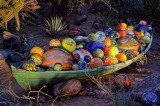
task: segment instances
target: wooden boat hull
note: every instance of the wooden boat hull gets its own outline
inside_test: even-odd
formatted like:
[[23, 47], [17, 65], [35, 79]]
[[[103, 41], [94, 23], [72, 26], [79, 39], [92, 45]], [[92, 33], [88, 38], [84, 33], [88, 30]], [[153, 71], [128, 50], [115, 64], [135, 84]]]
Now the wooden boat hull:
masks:
[[150, 43], [142, 53], [136, 57], [130, 60], [124, 61], [126, 62], [116, 64], [111, 66], [105, 66], [98, 68], [87, 69], [83, 70], [69, 71], [57, 71], [39, 72], [32, 72], [21, 69], [17, 69], [13, 66], [11, 66], [12, 72], [14, 77], [17, 81], [20, 86], [25, 90], [29, 90], [29, 88], [30, 86], [32, 90], [33, 89], [39, 88], [45, 85], [53, 84], [64, 81], [72, 79], [80, 79], [89, 78], [93, 76], [99, 76], [112, 73], [117, 71], [125, 67], [126, 67], [135, 62], [139, 59], [148, 51], [151, 46], [153, 37], [151, 35], [151, 41]]

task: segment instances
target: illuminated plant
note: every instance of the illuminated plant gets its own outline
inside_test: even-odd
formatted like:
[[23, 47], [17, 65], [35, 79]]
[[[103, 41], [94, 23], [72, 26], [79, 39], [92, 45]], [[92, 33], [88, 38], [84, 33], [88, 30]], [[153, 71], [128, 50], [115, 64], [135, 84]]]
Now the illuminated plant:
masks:
[[0, 0], [0, 27], [2, 27], [6, 29], [7, 31], [8, 27], [7, 26], [8, 22], [15, 18], [16, 24], [16, 30], [18, 30], [19, 32], [20, 28], [20, 15], [21, 13], [22, 17], [26, 16], [26, 13], [29, 12], [33, 12], [37, 9], [40, 8], [37, 4], [36, 0]]

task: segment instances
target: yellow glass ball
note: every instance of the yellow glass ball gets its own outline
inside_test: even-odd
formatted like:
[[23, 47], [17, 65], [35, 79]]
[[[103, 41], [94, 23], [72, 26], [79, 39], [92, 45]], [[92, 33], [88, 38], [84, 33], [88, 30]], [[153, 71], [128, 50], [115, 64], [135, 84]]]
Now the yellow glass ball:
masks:
[[32, 57], [32, 59], [36, 65], [40, 65], [42, 62], [42, 57], [38, 54], [32, 54], [31, 59]]
[[139, 32], [138, 37], [139, 40], [142, 40], [144, 36], [144, 33], [143, 32]]
[[127, 28], [127, 24], [125, 23], [121, 23], [121, 25], [125, 28]]
[[133, 31], [134, 29], [134, 27], [133, 26], [129, 26], [128, 25], [127, 30]]
[[49, 42], [49, 46], [52, 47], [60, 47], [61, 46], [61, 42], [57, 39], [53, 39]]
[[22, 66], [22, 68], [28, 71], [36, 71], [36, 64], [33, 62], [25, 62]]
[[30, 52], [32, 56], [32, 54], [39, 54], [41, 57], [43, 54], [43, 49], [40, 47], [36, 46], [32, 48]]
[[117, 47], [115, 46], [110, 46], [109, 49], [109, 54], [110, 56], [114, 56], [118, 55], [119, 51]]
[[73, 52], [76, 48], [76, 42], [71, 38], [65, 38], [62, 42], [62, 47], [66, 50], [70, 52]]

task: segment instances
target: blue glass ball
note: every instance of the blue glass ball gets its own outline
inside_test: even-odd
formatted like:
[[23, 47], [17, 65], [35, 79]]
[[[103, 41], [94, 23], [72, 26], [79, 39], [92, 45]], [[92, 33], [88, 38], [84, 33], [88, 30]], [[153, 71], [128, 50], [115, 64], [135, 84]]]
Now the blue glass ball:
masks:
[[91, 57], [89, 55], [85, 55], [84, 57], [84, 61], [88, 62], [87, 63], [91, 61]]
[[109, 34], [112, 30], [112, 28], [109, 28], [102, 31], [105, 33], [105, 34], [107, 38]]
[[135, 36], [132, 37], [137, 41], [138, 41], [138, 36], [135, 35]]
[[144, 94], [143, 97], [143, 101], [147, 104], [159, 104], [160, 102], [159, 98], [155, 93], [151, 92], [148, 92]]
[[78, 65], [80, 70], [88, 68], [87, 67], [87, 63], [85, 61], [81, 60], [78, 62]]
[[41, 67], [37, 67], [37, 72], [45, 72], [45, 70]]

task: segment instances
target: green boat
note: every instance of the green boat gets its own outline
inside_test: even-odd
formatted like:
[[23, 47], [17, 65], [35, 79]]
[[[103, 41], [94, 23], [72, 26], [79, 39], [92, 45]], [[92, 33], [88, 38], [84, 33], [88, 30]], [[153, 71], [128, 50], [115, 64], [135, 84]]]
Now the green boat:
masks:
[[72, 71], [74, 70], [64, 71], [57, 71], [39, 72], [32, 72], [21, 69], [16, 69], [16, 67], [12, 66], [11, 67], [12, 72], [14, 77], [20, 86], [25, 90], [29, 90], [29, 86], [31, 89], [35, 89], [40, 88], [45, 85], [49, 85], [65, 81], [72, 79], [80, 79], [89, 78], [93, 76], [99, 76], [108, 74], [113, 73], [121, 69], [126, 67], [140, 59], [150, 48], [152, 43], [153, 35], [151, 35], [151, 40], [149, 44], [148, 44], [146, 48], [141, 54], [134, 58], [130, 60], [124, 61], [126, 62], [116, 64], [111, 66], [104, 66], [99, 68], [95, 68], [89, 69], [80, 70]]

